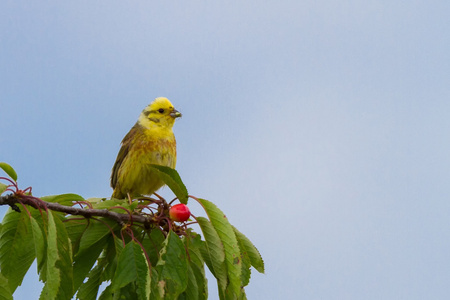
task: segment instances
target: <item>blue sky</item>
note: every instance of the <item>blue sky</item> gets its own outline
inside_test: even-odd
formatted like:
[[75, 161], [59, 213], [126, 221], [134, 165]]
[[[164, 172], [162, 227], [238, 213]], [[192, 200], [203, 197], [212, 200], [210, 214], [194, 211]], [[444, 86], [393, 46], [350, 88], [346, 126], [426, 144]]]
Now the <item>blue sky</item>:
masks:
[[[230, 221], [253, 241], [265, 259], [266, 274], [253, 273], [247, 292], [249, 299], [446, 299], [450, 294], [450, 160], [449, 156], [450, 102], [450, 5], [448, 1], [253, 1], [240, 2], [94, 1], [58, 2], [3, 1], [0, 5], [0, 161], [8, 162], [17, 170], [21, 187], [32, 186], [35, 196], [73, 192], [88, 198], [110, 196], [109, 177], [121, 140], [136, 120], [141, 110], [157, 96], [167, 96], [183, 115], [174, 128], [178, 144], [178, 169], [191, 194], [211, 200], [226, 213]], [[33, 269], [16, 293], [16, 299], [37, 299], [41, 288]], [[210, 300], [217, 298], [211, 279]], [[172, 196], [167, 189], [162, 194]]]

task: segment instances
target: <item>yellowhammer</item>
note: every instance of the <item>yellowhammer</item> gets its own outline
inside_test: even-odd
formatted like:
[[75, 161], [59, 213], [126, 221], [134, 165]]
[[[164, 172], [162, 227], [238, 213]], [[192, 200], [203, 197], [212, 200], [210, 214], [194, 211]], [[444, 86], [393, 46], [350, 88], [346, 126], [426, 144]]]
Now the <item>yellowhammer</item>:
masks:
[[176, 141], [172, 129], [176, 118], [181, 117], [181, 113], [176, 110], [168, 99], [163, 97], [157, 98], [142, 111], [137, 122], [123, 139], [122, 145], [112, 170], [111, 183], [113, 190], [112, 198], [124, 199], [128, 194], [132, 197], [143, 195], [151, 195], [165, 184], [158, 177], [150, 167], [151, 163], [175, 168], [176, 162]]

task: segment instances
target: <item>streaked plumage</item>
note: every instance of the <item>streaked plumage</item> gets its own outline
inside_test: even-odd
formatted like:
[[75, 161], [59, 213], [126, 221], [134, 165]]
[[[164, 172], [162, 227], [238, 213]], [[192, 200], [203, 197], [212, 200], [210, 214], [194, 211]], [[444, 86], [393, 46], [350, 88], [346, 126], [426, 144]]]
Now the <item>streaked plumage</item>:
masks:
[[157, 98], [142, 111], [137, 122], [123, 139], [122, 145], [112, 170], [111, 182], [111, 186], [114, 190], [111, 197], [121, 199], [126, 198], [128, 193], [133, 197], [143, 195], [151, 195], [165, 184], [147, 167], [151, 164], [157, 164], [175, 168], [176, 162], [176, 141], [172, 129], [176, 118], [181, 117], [181, 113], [176, 110], [168, 99], [163, 97]]

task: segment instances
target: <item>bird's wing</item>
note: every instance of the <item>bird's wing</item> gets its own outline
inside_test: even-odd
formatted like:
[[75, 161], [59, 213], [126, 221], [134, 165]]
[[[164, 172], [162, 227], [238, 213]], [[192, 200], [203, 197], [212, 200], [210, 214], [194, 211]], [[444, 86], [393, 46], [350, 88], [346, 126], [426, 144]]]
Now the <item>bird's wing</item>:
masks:
[[111, 182], [111, 187], [114, 189], [116, 186], [118, 178], [118, 173], [121, 165], [124, 160], [129, 152], [132, 143], [131, 142], [133, 138], [136, 134], [138, 130], [138, 124], [135, 124], [127, 134], [122, 141], [122, 145], [117, 156], [116, 160], [112, 169]]

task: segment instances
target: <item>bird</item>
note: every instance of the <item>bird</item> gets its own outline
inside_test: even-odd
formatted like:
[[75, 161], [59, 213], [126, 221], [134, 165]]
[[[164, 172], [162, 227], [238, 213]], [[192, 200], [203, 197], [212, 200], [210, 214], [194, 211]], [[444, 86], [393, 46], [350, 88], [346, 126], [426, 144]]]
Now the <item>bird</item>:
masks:
[[112, 169], [111, 178], [111, 186], [113, 190], [112, 198], [120, 199], [137, 197], [147, 195], [151, 195], [163, 186], [164, 182], [157, 175], [151, 165], [155, 164], [169, 167], [174, 169], [176, 165], [176, 140], [172, 129], [176, 119], [182, 116], [180, 112], [176, 110], [170, 101], [164, 97], [158, 97], [145, 108], [141, 113], [136, 123], [122, 140], [120, 149]]

